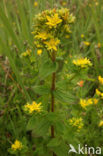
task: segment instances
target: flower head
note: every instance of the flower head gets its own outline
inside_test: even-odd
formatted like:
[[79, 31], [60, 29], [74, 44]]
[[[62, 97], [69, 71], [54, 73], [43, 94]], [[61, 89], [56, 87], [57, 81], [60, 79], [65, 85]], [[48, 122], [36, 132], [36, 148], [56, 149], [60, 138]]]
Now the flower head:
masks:
[[56, 37], [56, 39], [52, 38], [50, 40], [45, 42], [45, 46], [46, 45], [48, 50], [52, 50], [57, 51], [57, 47], [60, 42], [60, 39], [59, 41]]
[[67, 4], [68, 3], [64, 1], [62, 2], [61, 3], [62, 6], [66, 6]]
[[90, 46], [90, 42], [84, 41], [83, 43], [85, 44], [83, 45]]
[[31, 49], [28, 49], [20, 55], [23, 57], [26, 57], [31, 55]]
[[42, 110], [41, 103], [37, 104], [34, 100], [32, 103], [32, 104], [27, 103], [24, 107], [24, 110], [29, 112], [30, 114], [34, 112], [34, 111], [39, 112]]
[[65, 38], [68, 39], [70, 38], [70, 35], [65, 35]]
[[87, 99], [88, 100], [84, 99], [80, 99], [80, 103], [81, 107], [84, 107], [82, 108], [86, 109], [86, 107], [92, 104], [93, 104], [93, 102], [91, 98]]
[[80, 99], [80, 104], [82, 108], [87, 109], [87, 106], [89, 106], [93, 104], [97, 104], [98, 103], [98, 99], [94, 98], [91, 98], [87, 99]]
[[43, 31], [45, 32], [39, 32], [35, 37], [35, 38], [45, 40], [51, 35], [47, 34], [47, 32]]
[[64, 29], [67, 33], [71, 33], [70, 27], [67, 25], [66, 26], [65, 24]]
[[74, 21], [75, 17], [71, 14], [70, 13], [69, 9], [65, 8], [60, 8], [62, 9], [57, 9], [47, 10], [43, 11], [34, 17], [34, 31], [33, 29], [32, 33], [34, 36], [34, 44], [35, 44], [37, 48], [45, 48], [47, 52], [48, 51], [50, 50], [57, 51], [57, 47], [60, 42], [61, 38], [67, 39], [71, 36], [68, 35], [71, 33], [71, 25]]
[[81, 34], [81, 38], [84, 38], [84, 34]]
[[97, 46], [99, 48], [101, 48], [101, 43], [98, 43]]
[[11, 145], [11, 149], [15, 151], [16, 150], [21, 150], [23, 146], [21, 142], [17, 140], [14, 142], [15, 143]]
[[39, 57], [42, 53], [42, 49], [38, 49], [37, 52], [37, 54]]
[[46, 16], [47, 20], [46, 24], [51, 28], [54, 27], [55, 29], [57, 25], [62, 22], [62, 18], [61, 20], [56, 12], [53, 16]]
[[102, 127], [103, 125], [103, 120], [101, 120], [99, 124], [99, 127]]
[[81, 59], [73, 60], [73, 64], [77, 65], [75, 66], [80, 66], [81, 68], [85, 68], [89, 66], [92, 66], [92, 64], [89, 59], [85, 58], [79, 58]]
[[98, 79], [101, 85], [102, 84], [103, 86], [103, 78], [100, 76], [98, 76]]
[[97, 104], [99, 100], [96, 98], [92, 99], [94, 100], [94, 104]]
[[103, 92], [102, 92], [97, 89], [96, 90], [96, 94], [102, 98], [103, 100]]
[[34, 3], [34, 7], [37, 7], [38, 6], [38, 2], [36, 0]]
[[70, 119], [69, 122], [71, 126], [72, 124], [72, 126], [77, 128], [79, 132], [79, 130], [83, 127], [83, 119], [81, 118], [76, 118], [74, 117]]

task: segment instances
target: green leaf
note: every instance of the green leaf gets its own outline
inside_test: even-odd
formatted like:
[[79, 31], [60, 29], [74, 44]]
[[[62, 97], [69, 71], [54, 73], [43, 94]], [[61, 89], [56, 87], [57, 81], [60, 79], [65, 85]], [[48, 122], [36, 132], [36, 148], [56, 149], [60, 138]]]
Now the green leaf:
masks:
[[50, 128], [50, 124], [47, 120], [43, 119], [40, 119], [35, 125], [34, 129], [34, 133], [40, 136], [45, 136], [48, 132], [49, 126]]
[[61, 141], [59, 138], [55, 138], [51, 139], [47, 145], [49, 147], [56, 147], [60, 145]]
[[34, 126], [36, 122], [36, 118], [35, 115], [33, 116], [29, 119], [26, 129], [27, 127], [27, 130], [31, 130], [34, 129]]
[[75, 97], [71, 94], [68, 92], [64, 91], [60, 89], [57, 89], [54, 93], [55, 96], [59, 101], [63, 102], [70, 103], [74, 102]]
[[44, 79], [45, 78], [54, 72], [56, 72], [57, 68], [57, 64], [52, 62], [50, 60], [46, 62], [45, 62], [40, 69], [40, 75], [39, 73], [40, 79]]
[[68, 152], [69, 148], [66, 144], [62, 142], [59, 146], [55, 147], [53, 147], [53, 150], [57, 156], [68, 156]]
[[63, 122], [64, 121], [57, 121], [55, 125], [55, 130], [58, 134], [62, 135], [60, 134], [63, 134], [65, 126]]
[[49, 112], [47, 116], [48, 117], [48, 121], [51, 123], [54, 123], [59, 120], [59, 116], [58, 115], [56, 111], [56, 113], [54, 112]]
[[42, 95], [49, 94], [50, 92], [50, 88], [47, 86], [35, 86], [31, 88], [33, 89], [35, 93]]
[[42, 116], [38, 117], [40, 116], [37, 117], [33, 116], [29, 121], [27, 125], [27, 130], [33, 130], [34, 133], [40, 136], [43, 136], [48, 133], [48, 130], [50, 126], [50, 124], [47, 119], [47, 116]]
[[57, 123], [62, 123], [63, 125], [62, 120], [63, 122], [64, 118], [63, 114], [56, 112], [49, 112], [47, 115], [48, 120], [52, 126], [53, 124], [55, 127]]

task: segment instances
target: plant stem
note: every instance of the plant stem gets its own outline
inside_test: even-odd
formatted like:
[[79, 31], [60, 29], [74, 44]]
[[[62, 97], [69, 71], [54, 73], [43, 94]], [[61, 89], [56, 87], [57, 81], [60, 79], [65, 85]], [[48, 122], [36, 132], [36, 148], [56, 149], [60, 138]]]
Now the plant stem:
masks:
[[[54, 107], [55, 101], [53, 92], [55, 89], [55, 82], [56, 74], [54, 72], [52, 75], [52, 85], [51, 92], [52, 90], [51, 97], [51, 112], [54, 112]], [[51, 137], [54, 138], [54, 126], [51, 126]]]
[[[51, 91], [51, 112], [54, 112], [55, 108], [54, 110], [55, 104], [55, 102], [54, 93], [53, 93], [55, 89], [55, 83], [56, 77], [56, 73], [54, 73], [56, 72], [52, 73], [52, 78]], [[52, 124], [51, 129], [51, 137], [54, 138], [55, 137], [54, 133], [55, 133], [54, 127]], [[54, 63], [56, 58], [55, 53], [55, 51], [53, 51], [52, 56], [52, 62]], [[54, 156], [56, 156], [54, 152], [53, 155]]]

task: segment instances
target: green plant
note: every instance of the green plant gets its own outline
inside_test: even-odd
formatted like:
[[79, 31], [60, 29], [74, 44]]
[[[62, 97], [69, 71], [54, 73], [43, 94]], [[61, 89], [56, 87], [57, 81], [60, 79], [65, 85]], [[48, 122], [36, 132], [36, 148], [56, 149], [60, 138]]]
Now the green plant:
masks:
[[[4, 156], [14, 154], [12, 155], [31, 156], [54, 156], [52, 155], [61, 156], [67, 156], [70, 148], [69, 144], [72, 144], [78, 152], [78, 143], [85, 148], [85, 145], [96, 148], [98, 146], [102, 148], [103, 140], [102, 142], [103, 122], [103, 108], [102, 110], [103, 102], [103, 77], [102, 72], [103, 60], [102, 52], [103, 48], [102, 41], [103, 36], [102, 29], [103, 21], [102, 17], [103, 11], [103, 4], [102, 0], [87, 0], [63, 0], [40, 0], [36, 1], [22, 0], [13, 0], [9, 1], [5, 0], [1, 0], [0, 3], [0, 69], [0, 154]], [[69, 13], [72, 12], [76, 17], [75, 23], [73, 25], [74, 17]], [[71, 152], [69, 155], [79, 155]], [[64, 8], [65, 6], [71, 10]]]
[[[55, 145], [51, 144], [54, 142], [54, 144], [56, 143], [55, 141], [59, 142], [58, 137], [58, 132], [57, 135], [55, 131], [55, 127], [57, 124], [61, 124], [62, 121], [63, 123], [61, 116], [54, 112], [55, 110], [55, 104], [56, 102], [55, 97], [55, 93], [57, 89], [56, 86], [56, 73], [58, 69], [58, 64], [57, 59], [59, 59], [59, 54], [58, 54], [61, 48], [60, 49], [60, 45], [62, 45], [63, 40], [67, 40], [66, 39], [64, 36], [71, 33], [70, 26], [74, 21], [74, 17], [70, 13], [68, 9], [64, 8], [55, 10], [57, 9], [43, 11], [42, 13], [35, 16], [34, 22], [35, 22], [33, 34], [34, 34], [35, 42], [34, 42], [37, 48], [38, 48], [37, 52], [39, 56], [41, 53], [39, 54], [38, 51], [40, 51], [44, 53], [42, 59], [46, 61], [43, 62], [45, 62], [42, 66], [40, 70], [40, 77], [43, 81], [45, 77], [45, 81], [43, 82], [43, 86], [45, 84], [49, 75], [49, 78], [52, 73], [51, 83], [51, 87], [49, 90], [50, 93], [51, 91], [51, 106], [47, 106], [49, 107], [49, 112], [44, 115], [45, 120], [42, 120], [42, 123], [40, 117], [38, 123], [40, 124], [37, 126], [35, 124], [35, 119], [33, 124], [32, 125], [36, 126], [37, 134], [39, 130], [40, 131], [39, 133], [43, 138], [45, 135], [45, 129], [47, 133], [48, 131], [49, 126], [51, 126], [51, 140], [48, 141], [51, 143], [47, 143], [50, 145], [47, 147], [52, 149], [53, 151], [53, 156], [55, 156], [58, 151], [55, 152], [55, 151], [52, 146], [55, 148]], [[59, 147], [58, 146], [58, 142], [56, 146]], [[40, 89], [42, 86], [39, 86]], [[38, 126], [39, 126], [39, 128], [37, 128]], [[60, 122], [59, 120], [60, 117]], [[31, 123], [31, 118], [30, 121]], [[35, 133], [35, 128], [34, 131]], [[51, 112], [50, 110], [51, 108]], [[42, 135], [43, 132], [43, 136]]]

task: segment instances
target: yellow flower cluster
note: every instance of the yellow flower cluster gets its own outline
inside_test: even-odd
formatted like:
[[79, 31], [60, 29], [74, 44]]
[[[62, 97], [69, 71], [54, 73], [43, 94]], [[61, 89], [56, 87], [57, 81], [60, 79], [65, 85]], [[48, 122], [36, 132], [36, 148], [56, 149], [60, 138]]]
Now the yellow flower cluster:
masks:
[[103, 92], [102, 92], [97, 89], [96, 90], [96, 94], [102, 98], [103, 98]]
[[72, 126], [77, 128], [79, 132], [79, 130], [83, 127], [83, 119], [81, 118], [76, 118], [74, 117], [70, 119], [69, 122], [71, 126], [72, 124]]
[[14, 142], [15, 143], [11, 145], [11, 149], [15, 151], [17, 150], [21, 150], [23, 146], [21, 142], [17, 140]]
[[27, 103], [24, 107], [24, 110], [29, 112], [30, 114], [34, 112], [34, 111], [39, 112], [42, 110], [41, 103], [37, 104], [34, 100], [32, 103], [32, 104]]
[[28, 49], [20, 55], [23, 57], [30, 56], [31, 54], [31, 49]]
[[77, 67], [78, 66], [82, 68], [85, 68], [89, 66], [92, 66], [92, 64], [89, 59], [85, 58], [79, 58], [81, 59], [73, 60], [73, 65], [74, 63]]
[[103, 85], [103, 78], [100, 76], [98, 76], [99, 83]]
[[98, 103], [98, 99], [94, 98], [90, 98], [88, 99], [80, 99], [80, 104], [82, 108], [86, 109], [86, 107], [93, 104], [97, 104]]
[[48, 50], [52, 50], [57, 51], [57, 46], [60, 42], [60, 40], [52, 38], [50, 40], [45, 42], [46, 46]]
[[35, 37], [35, 38], [43, 40], [46, 40], [49, 36], [50, 38], [50, 34], [47, 34], [47, 32], [38, 32], [38, 33]]
[[55, 13], [55, 14], [51, 16], [47, 16], [47, 18], [46, 16], [47, 20], [46, 24], [51, 28], [56, 28], [58, 24], [62, 22], [62, 21], [61, 17], [60, 19], [58, 13]]
[[35, 16], [34, 21], [34, 31], [32, 33], [34, 36], [34, 44], [35, 44], [37, 48], [44, 48], [48, 51], [57, 51], [61, 42], [60, 42], [62, 38], [65, 38], [65, 36], [69, 36], [69, 35], [71, 32], [71, 24], [74, 22], [75, 18], [72, 14], [71, 15], [69, 9], [65, 8], [60, 8], [62, 9], [58, 9], [46, 10], [42, 12]]

